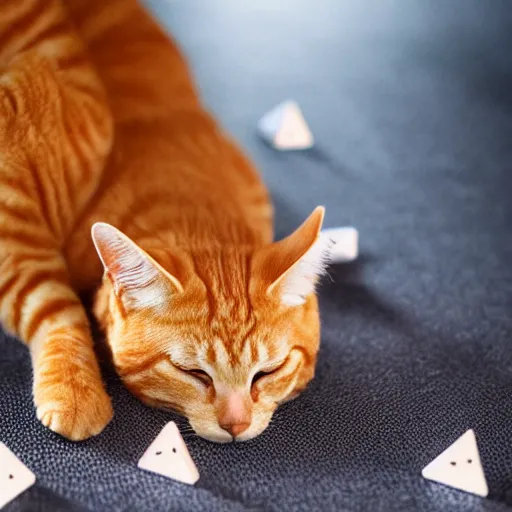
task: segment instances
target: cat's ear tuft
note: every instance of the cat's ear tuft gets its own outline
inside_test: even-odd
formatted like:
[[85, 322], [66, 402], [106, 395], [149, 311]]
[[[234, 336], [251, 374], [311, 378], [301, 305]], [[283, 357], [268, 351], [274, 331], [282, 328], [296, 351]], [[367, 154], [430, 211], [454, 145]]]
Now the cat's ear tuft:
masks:
[[127, 309], [139, 309], [147, 307], [159, 307], [168, 301], [173, 291], [183, 291], [180, 282], [166, 271], [144, 251], [118, 229], [106, 223], [98, 222], [92, 226], [91, 235], [106, 274], [111, 280], [116, 294]]
[[314, 292], [316, 284], [328, 265], [331, 242], [320, 234], [325, 211], [323, 207], [317, 207], [304, 223], [293, 233], [284, 239], [265, 247], [256, 253], [253, 262], [253, 272], [265, 283], [267, 294], [278, 294], [282, 303], [288, 306], [296, 306], [304, 304], [308, 296]]

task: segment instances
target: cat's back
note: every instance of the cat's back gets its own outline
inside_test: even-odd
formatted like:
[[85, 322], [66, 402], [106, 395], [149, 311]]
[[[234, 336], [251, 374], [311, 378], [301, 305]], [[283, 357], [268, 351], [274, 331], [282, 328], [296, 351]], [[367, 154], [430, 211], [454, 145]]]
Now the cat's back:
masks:
[[97, 221], [109, 222], [136, 240], [152, 238], [148, 244], [171, 244], [176, 240], [182, 244], [191, 239], [210, 239], [225, 240], [232, 236], [234, 225], [241, 242], [270, 241], [272, 212], [265, 187], [252, 164], [239, 149], [223, 132], [201, 104], [186, 62], [175, 44], [135, 0], [70, 0], [71, 11], [89, 47], [92, 58], [107, 89], [115, 120], [115, 142], [98, 192], [79, 222], [67, 246], [66, 253], [76, 285], [85, 289], [102, 274], [89, 234], [91, 224]]
[[105, 86], [116, 123], [128, 123], [139, 120], [165, 116], [177, 109], [189, 108], [196, 109], [200, 103], [187, 65], [179, 49], [170, 38], [155, 21], [143, 5], [136, 0], [67, 0], [66, 4], [70, 14], [89, 50], [90, 55]]

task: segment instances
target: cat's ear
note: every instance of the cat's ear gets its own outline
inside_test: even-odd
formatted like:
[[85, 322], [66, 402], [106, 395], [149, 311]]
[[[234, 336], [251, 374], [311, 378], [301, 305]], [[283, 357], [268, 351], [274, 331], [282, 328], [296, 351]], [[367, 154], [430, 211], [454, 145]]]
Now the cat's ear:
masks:
[[104, 267], [106, 275], [111, 279], [116, 294], [127, 309], [139, 309], [149, 307], [157, 307], [167, 302], [174, 291], [182, 292], [183, 288], [180, 282], [159, 265], [156, 261], [119, 230], [107, 223], [95, 223], [92, 228], [91, 233], [94, 244]]
[[329, 260], [330, 242], [326, 237], [320, 237], [320, 233], [325, 211], [323, 207], [317, 207], [304, 223], [293, 233], [284, 239], [264, 247], [255, 254], [253, 262], [253, 272], [263, 281], [267, 294], [278, 294], [282, 303], [289, 306], [297, 306], [305, 303], [307, 296], [313, 293], [320, 276], [324, 273]]

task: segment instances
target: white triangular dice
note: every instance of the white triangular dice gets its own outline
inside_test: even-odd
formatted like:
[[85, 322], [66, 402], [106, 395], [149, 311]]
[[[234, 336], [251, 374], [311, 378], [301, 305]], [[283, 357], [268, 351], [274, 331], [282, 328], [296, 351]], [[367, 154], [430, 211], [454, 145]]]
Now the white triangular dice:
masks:
[[36, 480], [35, 476], [9, 449], [6, 445], [0, 442], [0, 509], [34, 484]]
[[334, 228], [327, 228], [321, 231], [321, 236], [328, 238], [332, 244], [330, 251], [330, 262], [334, 263], [349, 262], [354, 261], [358, 256], [358, 241], [359, 237], [357, 229], [350, 227], [338, 227]]
[[169, 422], [162, 430], [145, 452], [137, 464], [139, 468], [156, 473], [181, 482], [192, 485], [199, 479], [199, 474], [194, 462], [191, 457], [177, 426], [174, 422]]
[[422, 476], [427, 479], [436, 482], [470, 493], [484, 497], [488, 496], [488, 487], [481, 463], [474, 431], [471, 429], [466, 432], [422, 470]]
[[258, 123], [258, 129], [262, 137], [265, 139], [277, 149], [284, 150], [295, 150], [311, 148], [314, 144], [314, 138], [305, 120], [301, 110], [296, 102], [290, 100], [280, 104], [265, 115]]

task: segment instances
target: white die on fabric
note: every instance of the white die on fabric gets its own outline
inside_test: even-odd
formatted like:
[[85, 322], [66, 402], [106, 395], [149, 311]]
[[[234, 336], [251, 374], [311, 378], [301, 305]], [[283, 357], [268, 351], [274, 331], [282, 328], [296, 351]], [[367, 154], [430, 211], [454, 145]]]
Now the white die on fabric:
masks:
[[187, 484], [193, 485], [199, 478], [199, 474], [194, 462], [191, 457], [177, 426], [174, 422], [168, 422], [148, 448], [139, 461], [138, 467]]
[[263, 116], [258, 125], [258, 129], [262, 137], [265, 139], [277, 149], [284, 150], [295, 150], [311, 148], [314, 144], [314, 138], [305, 120], [301, 110], [296, 102], [290, 100], [282, 103]]
[[332, 263], [351, 262], [358, 258], [358, 241], [359, 237], [357, 229], [350, 227], [338, 227], [336, 228], [327, 228], [321, 231], [321, 236], [326, 237], [333, 243], [330, 253], [330, 260]]
[[35, 476], [9, 449], [6, 445], [0, 442], [0, 509], [34, 484], [36, 480]]
[[484, 497], [488, 496], [488, 487], [481, 463], [474, 431], [471, 429], [466, 432], [422, 470], [422, 476], [427, 479], [436, 482], [470, 493]]

